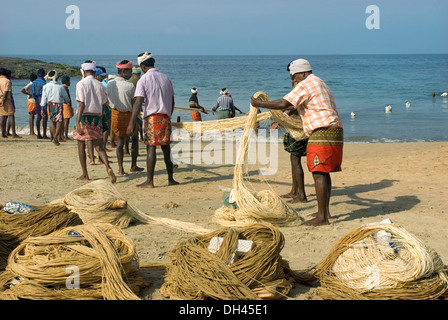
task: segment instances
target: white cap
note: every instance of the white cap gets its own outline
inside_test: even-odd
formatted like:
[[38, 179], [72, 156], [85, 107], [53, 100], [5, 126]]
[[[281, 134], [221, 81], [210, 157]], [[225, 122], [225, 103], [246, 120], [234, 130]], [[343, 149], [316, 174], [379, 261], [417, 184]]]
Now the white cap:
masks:
[[291, 75], [295, 75], [294, 74], [303, 72], [312, 71], [312, 68], [310, 64], [307, 60], [303, 59], [299, 59], [292, 61], [289, 65], [289, 70]]

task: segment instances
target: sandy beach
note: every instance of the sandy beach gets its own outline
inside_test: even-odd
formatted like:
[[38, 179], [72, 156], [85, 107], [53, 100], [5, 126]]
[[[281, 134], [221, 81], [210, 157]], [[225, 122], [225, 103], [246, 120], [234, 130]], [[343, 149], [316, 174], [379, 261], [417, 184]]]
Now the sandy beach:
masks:
[[[440, 255], [444, 263], [448, 264], [448, 206], [448, 192], [446, 185], [448, 178], [448, 142], [424, 142], [420, 143], [398, 143], [344, 144], [343, 172], [332, 174], [333, 189], [330, 207], [332, 217], [330, 225], [318, 227], [299, 226], [291, 227], [280, 227], [287, 241], [281, 254], [284, 259], [288, 260], [293, 270], [302, 270], [318, 263], [329, 251], [338, 239], [359, 226], [388, 218], [420, 239]], [[161, 150], [158, 149], [154, 189], [143, 189], [135, 187], [146, 179], [146, 148], [141, 142], [138, 163], [145, 171], [119, 176], [115, 186], [131, 203], [147, 214], [156, 217], [165, 217], [181, 221], [193, 223], [208, 229], [217, 229], [223, 227], [212, 222], [214, 211], [223, 205], [221, 187], [232, 187], [233, 164], [179, 164], [174, 177], [181, 185], [169, 187]], [[10, 201], [23, 202], [32, 205], [44, 205], [54, 200], [63, 198], [67, 193], [86, 183], [75, 179], [82, 174], [77, 154], [76, 141], [72, 140], [56, 146], [49, 141], [24, 136], [20, 139], [0, 139], [0, 204]], [[166, 227], [136, 223], [123, 230], [134, 243], [141, 262], [170, 262], [168, 252], [179, 242], [195, 236], [194, 234]], [[251, 186], [255, 189], [262, 190], [270, 187], [280, 195], [290, 191], [291, 183], [289, 155], [279, 143], [278, 148], [278, 169], [276, 175], [266, 176], [265, 183], [255, 170], [250, 171]], [[291, 205], [303, 215], [311, 214], [317, 211], [317, 206], [312, 175], [306, 170], [305, 180], [308, 202]], [[162, 299], [159, 289], [163, 282], [164, 270], [155, 270], [148, 274], [151, 286], [143, 291], [144, 299]], [[316, 288], [296, 284], [288, 296], [293, 300], [320, 299], [316, 294]], [[104, 165], [87, 166], [91, 180], [108, 179]], [[117, 172], [118, 167], [114, 148], [109, 154], [112, 168]], [[125, 156], [125, 168], [129, 173], [130, 156]]]

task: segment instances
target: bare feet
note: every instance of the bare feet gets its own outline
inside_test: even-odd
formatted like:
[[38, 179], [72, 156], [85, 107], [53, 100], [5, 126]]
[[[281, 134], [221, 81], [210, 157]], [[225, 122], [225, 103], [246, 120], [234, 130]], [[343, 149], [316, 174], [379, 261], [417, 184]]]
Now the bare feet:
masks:
[[295, 196], [290, 193], [286, 193], [288, 194], [281, 195], [281, 198], [294, 198]]
[[120, 171], [120, 169], [117, 174], [121, 176], [127, 175], [128, 174], [124, 171]]
[[[308, 215], [308, 216], [315, 217], [317, 217], [317, 212], [313, 213]], [[328, 217], [331, 218], [332, 218], [331, 214], [329, 213], [328, 212]]]
[[42, 136], [42, 139], [51, 139], [47, 136]]
[[287, 202], [292, 204], [296, 203], [307, 203], [307, 197], [305, 196], [301, 196], [299, 195], [295, 197], [290, 201]]
[[53, 140], [53, 143], [57, 146], [61, 145], [60, 144], [58, 140]]
[[144, 171], [144, 168], [139, 167], [137, 166], [133, 166], [135, 167], [131, 167], [130, 171], [133, 172], [139, 172]]
[[179, 185], [179, 183], [177, 181], [173, 180], [169, 180], [168, 186], [169, 185], [170, 186], [175, 185]]
[[328, 220], [329, 219], [321, 219], [316, 217], [303, 223], [303, 225], [312, 226], [317, 226], [328, 225], [330, 224]]
[[13, 138], [20, 138], [22, 137], [16, 134], [15, 135], [14, 133]]
[[145, 181], [144, 183], [137, 185], [137, 187], [144, 188], [154, 188], [154, 184], [151, 182], [149, 182]]
[[110, 178], [111, 183], [116, 183], [117, 178], [116, 177], [113, 171], [113, 169], [109, 169], [108, 171], [107, 169], [107, 172]]
[[84, 175], [81, 176], [76, 179], [79, 180], [88, 181], [89, 179], [89, 177]]

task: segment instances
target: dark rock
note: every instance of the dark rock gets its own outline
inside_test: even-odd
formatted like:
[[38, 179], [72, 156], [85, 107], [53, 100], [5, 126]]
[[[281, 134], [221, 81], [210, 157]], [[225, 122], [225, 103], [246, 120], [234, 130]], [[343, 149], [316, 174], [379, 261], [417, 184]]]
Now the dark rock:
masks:
[[30, 73], [36, 73], [38, 69], [43, 68], [47, 72], [51, 70], [56, 70], [59, 77], [66, 75], [70, 77], [81, 77], [80, 67], [72, 66], [67, 65], [58, 63], [50, 62], [45, 62], [38, 60], [32, 59], [28, 59], [13, 57], [0, 57], [0, 67], [6, 69], [11, 70], [12, 74], [12, 79], [29, 79]]

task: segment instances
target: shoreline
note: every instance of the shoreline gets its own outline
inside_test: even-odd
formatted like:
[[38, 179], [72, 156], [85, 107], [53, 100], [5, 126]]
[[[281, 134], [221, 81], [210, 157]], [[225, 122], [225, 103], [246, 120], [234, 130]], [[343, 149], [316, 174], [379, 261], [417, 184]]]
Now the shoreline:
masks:
[[[332, 218], [329, 226], [313, 227], [303, 226], [279, 227], [286, 240], [281, 254], [293, 270], [303, 270], [320, 262], [339, 239], [350, 231], [366, 223], [378, 222], [387, 218], [401, 226], [439, 254], [444, 263], [448, 264], [448, 233], [448, 210], [446, 206], [448, 173], [448, 142], [411, 142], [407, 143], [348, 143], [344, 148], [343, 171], [331, 174], [333, 185], [330, 207]], [[143, 172], [119, 176], [115, 186], [127, 201], [151, 216], [168, 218], [193, 223], [202, 227], [215, 230], [222, 227], [212, 222], [214, 211], [223, 205], [221, 187], [232, 187], [234, 165], [230, 164], [179, 164], [173, 176], [181, 185], [169, 187], [161, 151], [158, 147], [154, 189], [142, 189], [135, 186], [146, 179], [146, 148], [140, 143], [138, 165], [145, 168]], [[77, 155], [76, 140], [65, 142], [58, 147], [46, 140], [24, 137], [20, 139], [0, 139], [0, 203], [16, 201], [34, 205], [46, 204], [63, 196], [87, 182], [76, 180], [81, 171]], [[135, 243], [140, 262], [171, 262], [168, 254], [176, 244], [196, 235], [162, 226], [139, 224], [132, 225], [122, 231]], [[256, 166], [250, 170], [248, 178], [252, 187], [258, 191], [270, 188], [279, 194], [287, 193], [291, 187], [289, 155], [278, 145], [278, 169], [276, 175], [261, 177]], [[305, 188], [309, 202], [290, 205], [303, 217], [316, 211], [317, 204], [311, 175], [305, 167]], [[163, 281], [164, 271], [150, 272], [151, 285], [143, 293], [146, 299], [162, 300], [159, 289]], [[319, 299], [313, 287], [296, 284], [288, 296], [292, 300]], [[104, 165], [87, 166], [91, 180], [108, 179]], [[118, 167], [114, 149], [108, 153], [115, 173]], [[125, 170], [129, 171], [130, 156], [125, 156]]]

